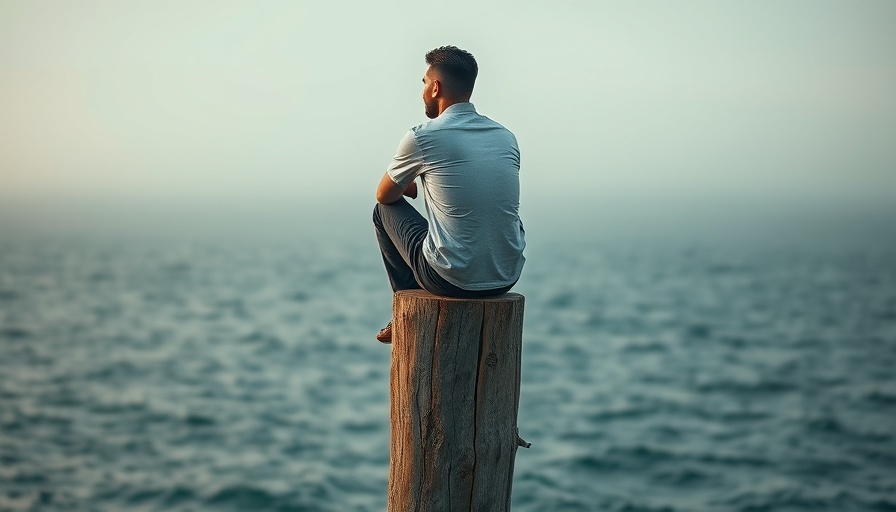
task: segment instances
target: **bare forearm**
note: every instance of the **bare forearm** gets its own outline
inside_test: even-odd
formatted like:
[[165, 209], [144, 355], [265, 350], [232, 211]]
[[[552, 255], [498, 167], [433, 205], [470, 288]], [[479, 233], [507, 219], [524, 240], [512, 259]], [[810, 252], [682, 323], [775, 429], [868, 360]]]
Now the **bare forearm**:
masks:
[[389, 204], [398, 200], [403, 195], [413, 198], [417, 198], [417, 187], [416, 183], [412, 181], [408, 186], [404, 187], [394, 182], [388, 174], [385, 174], [382, 179], [377, 189], [376, 198], [379, 203], [384, 204]]

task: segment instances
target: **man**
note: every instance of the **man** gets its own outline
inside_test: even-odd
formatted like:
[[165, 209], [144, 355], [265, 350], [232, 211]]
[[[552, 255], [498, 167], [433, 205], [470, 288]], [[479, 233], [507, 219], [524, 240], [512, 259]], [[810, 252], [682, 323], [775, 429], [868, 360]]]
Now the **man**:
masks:
[[[471, 54], [453, 46], [444, 46], [428, 52], [425, 57], [428, 67], [423, 78], [423, 99], [426, 115], [431, 121], [412, 128], [404, 137], [376, 192], [377, 204], [373, 216], [378, 242], [393, 291], [422, 288], [436, 295], [465, 298], [475, 298], [505, 294], [518, 281], [523, 267], [524, 231], [519, 215], [519, 149], [514, 135], [501, 125], [477, 113], [470, 99], [479, 67]], [[429, 222], [401, 196], [416, 198], [418, 190], [414, 180], [420, 177]], [[380, 342], [391, 343], [391, 322], [375, 336]]]

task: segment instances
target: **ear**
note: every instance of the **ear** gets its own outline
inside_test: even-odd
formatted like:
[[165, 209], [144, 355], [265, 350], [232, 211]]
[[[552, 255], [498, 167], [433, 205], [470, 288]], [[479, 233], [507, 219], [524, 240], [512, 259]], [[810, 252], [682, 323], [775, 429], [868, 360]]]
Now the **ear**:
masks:
[[440, 80], [437, 79], [432, 81], [432, 83], [431, 96], [434, 98], [439, 97], [441, 94], [442, 85]]

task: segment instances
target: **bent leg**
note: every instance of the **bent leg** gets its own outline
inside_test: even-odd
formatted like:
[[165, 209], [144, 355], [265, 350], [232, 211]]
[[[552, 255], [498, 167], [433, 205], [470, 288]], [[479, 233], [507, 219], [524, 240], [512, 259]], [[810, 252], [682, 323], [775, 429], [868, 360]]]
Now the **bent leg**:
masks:
[[403, 198], [395, 202], [387, 205], [377, 203], [374, 209], [373, 218], [377, 238], [391, 286], [393, 291], [421, 288], [415, 275], [414, 269], [421, 254], [423, 242], [427, 234], [428, 226], [427, 222], [419, 212]]
[[497, 289], [473, 291], [460, 288], [442, 278], [423, 256], [423, 244], [428, 232], [428, 224], [425, 218], [403, 198], [389, 205], [377, 204], [374, 209], [373, 220], [380, 249], [393, 292], [402, 290], [423, 288], [433, 294], [450, 297], [474, 299], [505, 294], [513, 285]]

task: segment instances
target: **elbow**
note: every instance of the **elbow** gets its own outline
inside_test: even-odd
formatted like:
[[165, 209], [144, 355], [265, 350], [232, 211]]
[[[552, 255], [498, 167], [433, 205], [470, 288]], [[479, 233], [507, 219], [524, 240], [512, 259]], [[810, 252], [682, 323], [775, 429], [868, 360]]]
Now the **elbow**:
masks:
[[404, 188], [397, 184], [390, 178], [385, 176], [376, 190], [376, 199], [379, 204], [389, 204], [393, 203], [401, 198]]
[[376, 201], [380, 204], [384, 204], [384, 205], [393, 203], [400, 199], [402, 195], [400, 191], [396, 194], [393, 190], [385, 189], [387, 190], [379, 189], [376, 193]]

